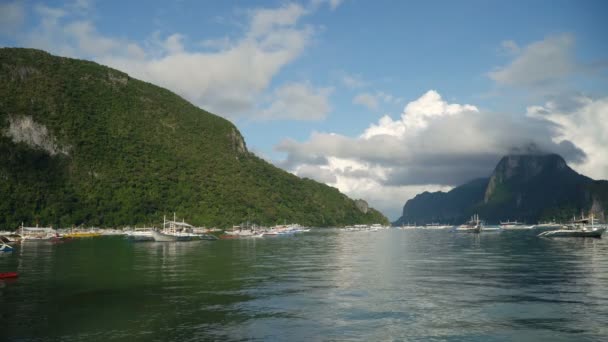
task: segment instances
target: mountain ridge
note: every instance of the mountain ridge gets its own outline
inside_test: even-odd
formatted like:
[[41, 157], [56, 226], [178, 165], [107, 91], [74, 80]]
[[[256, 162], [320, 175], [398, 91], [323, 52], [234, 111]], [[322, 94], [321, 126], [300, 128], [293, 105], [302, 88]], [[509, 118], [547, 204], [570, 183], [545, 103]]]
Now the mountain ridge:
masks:
[[[556, 154], [533, 153], [535, 154], [513, 154], [504, 156], [498, 163], [489, 178], [475, 180], [477, 187], [472, 188], [469, 182], [455, 188], [447, 193], [437, 191], [432, 198], [419, 195], [407, 201], [404, 207], [402, 216], [393, 223], [399, 225], [414, 221], [421, 224], [435, 222], [458, 224], [474, 213], [477, 213], [490, 223], [497, 223], [502, 220], [515, 219], [531, 223], [541, 220], [557, 219], [566, 220], [571, 218], [573, 214], [580, 215], [581, 211], [591, 211], [604, 220], [608, 206], [608, 181], [595, 181], [588, 177], [580, 174], [570, 168], [562, 157]], [[414, 208], [423, 208], [414, 214]], [[454, 209], [446, 213], [448, 208]]]

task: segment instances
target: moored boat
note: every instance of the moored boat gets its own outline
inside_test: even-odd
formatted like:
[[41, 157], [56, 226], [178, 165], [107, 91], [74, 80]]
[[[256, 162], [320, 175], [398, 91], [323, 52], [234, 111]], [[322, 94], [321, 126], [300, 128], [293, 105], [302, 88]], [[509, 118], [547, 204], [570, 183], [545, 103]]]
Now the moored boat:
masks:
[[480, 233], [482, 229], [482, 223], [479, 218], [478, 214], [474, 214], [469, 221], [465, 224], [459, 226], [454, 230], [458, 232], [475, 233]]
[[22, 224], [20, 231], [21, 241], [25, 242], [38, 241], [55, 241], [60, 240], [60, 237], [56, 230], [51, 227], [26, 227]]
[[582, 216], [580, 220], [573, 219], [572, 223], [560, 229], [556, 230], [547, 231], [543, 232], [538, 235], [540, 237], [578, 237], [601, 238], [602, 234], [606, 231], [606, 226], [595, 225], [594, 218], [593, 214], [591, 216], [586, 218]]
[[[177, 222], [174, 215], [174, 221], [167, 221], [165, 216], [164, 218], [163, 227], [161, 230], [152, 230], [151, 234], [154, 240], [158, 242], [176, 242], [181, 241], [204, 240], [211, 240], [211, 238], [206, 238], [204, 235], [206, 234], [197, 234], [193, 233], [193, 226], [189, 224], [184, 221], [180, 222]], [[215, 237], [212, 239], [215, 240]]]
[[133, 242], [135, 242], [154, 241], [154, 237], [152, 235], [152, 231], [156, 228], [147, 228], [143, 227], [145, 228], [134, 228], [133, 230], [129, 230], [124, 233], [125, 237], [129, 240]]

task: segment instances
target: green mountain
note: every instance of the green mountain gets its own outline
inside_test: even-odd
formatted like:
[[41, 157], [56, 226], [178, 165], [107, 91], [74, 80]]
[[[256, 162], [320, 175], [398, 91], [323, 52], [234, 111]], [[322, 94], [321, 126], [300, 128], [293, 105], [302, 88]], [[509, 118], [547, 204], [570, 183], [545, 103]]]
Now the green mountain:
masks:
[[608, 181], [595, 181], [572, 170], [560, 156], [555, 154], [546, 154], [542, 155], [511, 155], [503, 157], [496, 167], [490, 178], [476, 180], [455, 188], [449, 192], [423, 193], [405, 203], [402, 216], [394, 224], [441, 222], [455, 224], [460, 223], [476, 212], [489, 223], [497, 223], [502, 220], [517, 220], [531, 223], [541, 220], [568, 220], [574, 215], [580, 215], [581, 211], [587, 212], [591, 211], [604, 220], [608, 206]]
[[247, 221], [267, 225], [288, 222], [317, 226], [328, 226], [359, 223], [388, 223], [387, 219], [377, 211], [357, 203], [333, 188], [309, 179], [301, 179], [274, 166], [250, 153], [240, 133], [232, 123], [198, 108], [168, 90], [131, 78], [127, 74], [92, 62], [53, 56], [42, 51], [28, 49], [0, 48], [0, 228], [16, 228], [20, 223], [62, 226], [80, 225], [111, 226], [158, 223], [165, 214], [170, 216], [174, 212], [194, 224], [225, 227]]

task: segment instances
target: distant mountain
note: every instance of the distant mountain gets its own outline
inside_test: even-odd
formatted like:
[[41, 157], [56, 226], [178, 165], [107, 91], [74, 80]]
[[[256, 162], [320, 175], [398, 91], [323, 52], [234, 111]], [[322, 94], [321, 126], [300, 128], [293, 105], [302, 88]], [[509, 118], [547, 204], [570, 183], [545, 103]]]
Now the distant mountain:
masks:
[[490, 223], [497, 223], [501, 220], [518, 220], [532, 223], [543, 219], [567, 219], [584, 211], [593, 210], [598, 216], [603, 218], [608, 207], [608, 181], [595, 181], [571, 169], [560, 155], [552, 154], [527, 154], [525, 155], [509, 155], [502, 158], [489, 179], [479, 179], [455, 188], [449, 192], [423, 193], [410, 200], [405, 204], [402, 217], [397, 220], [395, 224], [440, 222], [457, 224], [461, 222], [474, 213], [478, 213], [484, 219]]
[[229, 226], [247, 221], [267, 225], [288, 222], [317, 226], [327, 226], [361, 223], [389, 223], [385, 217], [362, 201], [356, 202], [333, 188], [309, 179], [301, 179], [270, 164], [249, 152], [241, 134], [231, 122], [198, 108], [168, 90], [132, 78], [127, 74], [92, 62], [53, 56], [39, 50], [2, 48], [0, 54], [0, 229], [15, 228], [21, 223], [61, 226], [81, 225], [110, 226], [158, 223], [165, 214], [175, 213], [196, 225]]

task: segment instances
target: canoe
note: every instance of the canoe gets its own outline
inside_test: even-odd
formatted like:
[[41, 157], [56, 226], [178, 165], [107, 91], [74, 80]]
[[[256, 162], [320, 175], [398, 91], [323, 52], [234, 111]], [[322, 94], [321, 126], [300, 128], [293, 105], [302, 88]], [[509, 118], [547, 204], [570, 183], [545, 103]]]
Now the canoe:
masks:
[[6, 272], [4, 273], [0, 273], [0, 279], [16, 278], [18, 277], [18, 273], [16, 272]]

